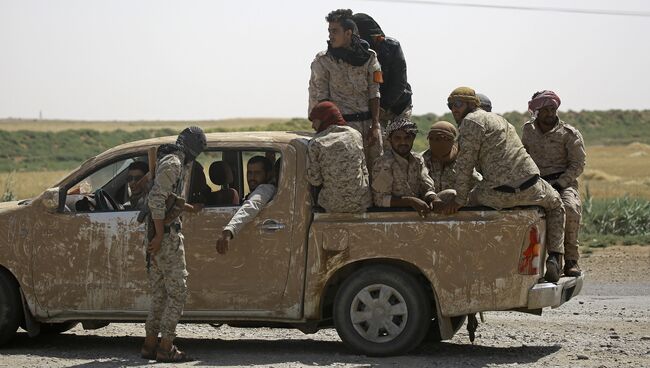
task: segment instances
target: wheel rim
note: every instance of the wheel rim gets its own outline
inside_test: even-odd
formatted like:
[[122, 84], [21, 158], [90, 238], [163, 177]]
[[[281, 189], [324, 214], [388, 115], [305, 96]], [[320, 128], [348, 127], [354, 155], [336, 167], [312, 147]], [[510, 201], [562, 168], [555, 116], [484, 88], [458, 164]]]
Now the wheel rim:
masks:
[[391, 287], [383, 284], [374, 284], [361, 289], [354, 297], [351, 304], [350, 315], [352, 324], [356, 331], [364, 338], [369, 341], [377, 343], [384, 343], [392, 340], [399, 336], [405, 328], [408, 320], [408, 308], [403, 296], [398, 291]]

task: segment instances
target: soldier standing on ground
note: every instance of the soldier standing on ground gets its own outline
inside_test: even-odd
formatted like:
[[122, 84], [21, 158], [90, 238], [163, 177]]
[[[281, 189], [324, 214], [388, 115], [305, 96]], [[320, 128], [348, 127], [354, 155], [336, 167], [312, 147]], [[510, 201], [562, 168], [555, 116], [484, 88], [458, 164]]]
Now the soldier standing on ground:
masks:
[[432, 210], [434, 201], [440, 201], [434, 190], [434, 183], [428, 174], [423, 158], [418, 154], [411, 151], [417, 132], [417, 125], [404, 117], [395, 120], [388, 125], [386, 134], [392, 147], [374, 163], [372, 188], [374, 204], [379, 207], [413, 207], [422, 217]]
[[[357, 13], [352, 17], [358, 28], [359, 34], [362, 39], [369, 43], [371, 49], [375, 51], [382, 71], [383, 81], [380, 86], [380, 123], [384, 130], [389, 122], [399, 117], [410, 119], [412, 108], [412, 92], [411, 87], [407, 80], [407, 67], [403, 51], [399, 41], [391, 37], [386, 37], [379, 25], [372, 17], [363, 13]], [[384, 141], [386, 150], [388, 144]]]
[[318, 104], [312, 111], [309, 118], [312, 122], [312, 127], [316, 130], [316, 134], [308, 143], [307, 179], [313, 187], [321, 187], [318, 197], [317, 203], [328, 212], [356, 213], [365, 212], [367, 208], [371, 206], [371, 197], [369, 185], [369, 175], [363, 151], [363, 142], [360, 133], [354, 129], [347, 126], [338, 109], [333, 103], [326, 101]]
[[[206, 136], [201, 128], [193, 126], [185, 129], [179, 135], [175, 145], [165, 145], [160, 147], [153, 186], [148, 195], [148, 205], [155, 230], [155, 235], [150, 241], [147, 250], [151, 257], [148, 273], [152, 296], [151, 307], [145, 324], [146, 336], [141, 352], [142, 358], [163, 362], [189, 361], [188, 355], [173, 344], [176, 326], [182, 314], [187, 295], [187, 272], [180, 218], [168, 219], [168, 210], [166, 202], [170, 196], [181, 196], [183, 189], [183, 179], [189, 172], [190, 163], [207, 147]], [[185, 208], [199, 211], [201, 207], [194, 208], [186, 203]], [[162, 336], [159, 344], [158, 334]]]
[[545, 280], [552, 282], [558, 282], [561, 272], [561, 258], [564, 251], [564, 231], [565, 211], [559, 194], [545, 180], [539, 180], [539, 170], [530, 156], [526, 151], [513, 126], [500, 116], [478, 108], [480, 103], [473, 89], [466, 87], [459, 87], [453, 91], [448, 98], [448, 105], [459, 127], [459, 153], [456, 165], [458, 173], [456, 184], [457, 195], [455, 201], [446, 202], [438, 207], [436, 211], [446, 214], [452, 214], [467, 203], [469, 193], [474, 183], [472, 174], [475, 167], [483, 177], [476, 190], [476, 197], [480, 204], [499, 209], [525, 205], [537, 205], [545, 208], [547, 225], [547, 252]]
[[308, 115], [319, 102], [330, 101], [337, 105], [348, 125], [361, 133], [363, 140], [367, 163], [370, 167], [375, 159], [382, 154], [381, 130], [379, 122], [379, 114], [380, 96], [379, 85], [383, 80], [381, 69], [375, 52], [369, 48], [368, 43], [364, 41], [355, 33], [357, 29], [352, 17], [352, 11], [348, 9], [339, 9], [329, 13], [326, 18], [329, 34], [328, 49], [317, 54], [311, 65], [311, 75], [309, 83], [309, 100]]
[[586, 155], [583, 138], [577, 129], [561, 120], [556, 113], [561, 102], [560, 98], [552, 91], [544, 90], [533, 95], [527, 106], [534, 119], [524, 124], [522, 134], [522, 143], [539, 168], [542, 178], [548, 182], [560, 193], [566, 212], [564, 244], [564, 275], [569, 276], [580, 276], [581, 271], [578, 265], [579, 255], [579, 245], [578, 238], [581, 216], [581, 202], [577, 179], [582, 173], [585, 167]]

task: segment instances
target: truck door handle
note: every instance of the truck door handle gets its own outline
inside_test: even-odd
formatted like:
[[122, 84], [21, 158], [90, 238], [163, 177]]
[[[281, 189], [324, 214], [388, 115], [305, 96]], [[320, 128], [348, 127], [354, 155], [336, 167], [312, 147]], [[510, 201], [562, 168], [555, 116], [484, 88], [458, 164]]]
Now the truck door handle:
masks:
[[264, 231], [268, 231], [272, 232], [281, 230], [285, 228], [285, 224], [276, 221], [272, 219], [268, 219], [264, 221], [263, 222], [263, 223], [259, 225], [259, 228]]

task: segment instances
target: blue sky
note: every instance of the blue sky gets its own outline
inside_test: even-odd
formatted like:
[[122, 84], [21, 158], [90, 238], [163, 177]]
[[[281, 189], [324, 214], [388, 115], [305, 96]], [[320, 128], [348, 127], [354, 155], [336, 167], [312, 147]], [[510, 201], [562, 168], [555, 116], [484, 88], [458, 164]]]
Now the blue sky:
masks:
[[[188, 120], [246, 117], [306, 117], [309, 65], [316, 53], [325, 48], [328, 27], [323, 17], [334, 8], [347, 8], [372, 15], [388, 35], [399, 39], [406, 55], [416, 114], [446, 112], [446, 97], [456, 86], [467, 85], [491, 97], [496, 112], [526, 109], [526, 102], [535, 90], [554, 89], [564, 101], [560, 109], [650, 109], [650, 18], [452, 7], [356, 0], [344, 1], [272, 1], [60, 0], [0, 0], [0, 117], [34, 118], [42, 111], [44, 118], [135, 120], [139, 119]], [[603, 1], [599, 0], [497, 1], [477, 0], [473, 3], [601, 9], [650, 11], [650, 2], [638, 0]]]

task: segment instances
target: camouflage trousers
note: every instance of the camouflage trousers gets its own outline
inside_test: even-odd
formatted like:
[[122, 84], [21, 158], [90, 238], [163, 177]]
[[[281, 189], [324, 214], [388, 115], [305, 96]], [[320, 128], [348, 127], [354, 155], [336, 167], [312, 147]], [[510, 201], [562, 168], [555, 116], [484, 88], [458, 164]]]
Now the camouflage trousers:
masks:
[[577, 261], [580, 257], [579, 252], [579, 243], [578, 238], [580, 226], [582, 210], [581, 200], [578, 189], [574, 187], [568, 187], [559, 192], [566, 211], [565, 231], [564, 244], [565, 250], [564, 259]]
[[544, 208], [546, 216], [546, 228], [547, 232], [546, 243], [546, 247], [548, 252], [564, 253], [564, 236], [565, 210], [559, 193], [549, 184], [546, 181], [539, 179], [536, 184], [518, 193], [508, 193], [496, 191], [491, 188], [480, 187], [476, 189], [476, 199], [480, 204], [497, 209], [528, 205], [536, 205]]
[[149, 313], [145, 325], [145, 330], [148, 336], [158, 335], [159, 332], [162, 338], [171, 340], [176, 336], [175, 332], [176, 326], [182, 314], [187, 295], [187, 286], [186, 281], [188, 274], [186, 267], [185, 254], [182, 235], [172, 230], [169, 234], [165, 234], [159, 251], [152, 259], [148, 274], [152, 298]]
[[372, 172], [372, 168], [376, 160], [381, 156], [383, 152], [383, 148], [381, 139], [376, 143], [371, 145], [369, 133], [370, 129], [372, 125], [372, 120], [365, 120], [363, 121], [355, 121], [347, 122], [348, 125], [361, 133], [363, 141], [364, 152], [365, 154], [367, 167], [369, 172]]

